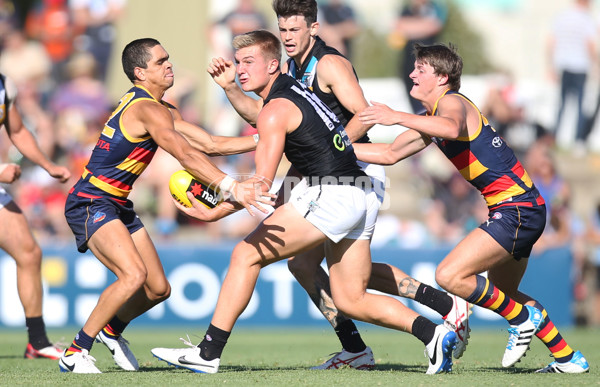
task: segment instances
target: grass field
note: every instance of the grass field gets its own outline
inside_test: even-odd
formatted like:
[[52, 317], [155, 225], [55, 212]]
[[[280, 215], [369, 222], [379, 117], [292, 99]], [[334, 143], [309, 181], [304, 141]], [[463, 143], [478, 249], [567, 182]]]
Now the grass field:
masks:
[[[193, 342], [200, 341], [191, 334], [203, 335], [203, 330], [196, 328], [149, 329], [135, 326], [129, 327], [126, 336], [140, 363], [140, 372], [122, 372], [113, 362], [108, 349], [96, 343], [91, 353], [97, 360], [96, 364], [104, 373], [100, 375], [81, 375], [60, 373], [56, 360], [26, 360], [22, 358], [26, 335], [23, 330], [0, 330], [0, 385], [141, 386], [157, 386], [218, 385], [241, 386], [255, 385], [268, 386], [367, 386], [410, 385], [479, 386], [483, 385], [522, 386], [527, 385], [566, 386], [599, 385], [598, 368], [600, 361], [600, 329], [568, 330], [562, 332], [572, 347], [582, 351], [591, 365], [591, 373], [581, 375], [551, 374], [532, 374], [535, 370], [548, 364], [551, 360], [545, 346], [536, 338], [527, 356], [515, 368], [503, 369], [500, 364], [507, 337], [506, 330], [474, 330], [466, 353], [460, 360], [456, 360], [452, 374], [425, 375], [427, 360], [423, 353], [424, 346], [411, 335], [361, 324], [362, 337], [373, 350], [377, 364], [376, 370], [370, 372], [347, 369], [334, 371], [309, 371], [309, 367], [325, 359], [329, 353], [338, 350], [337, 337], [328, 329], [239, 329], [234, 331], [224, 352], [219, 373], [213, 375], [197, 374], [168, 366], [151, 355], [150, 349], [157, 346], [181, 347], [179, 338], [189, 332]], [[49, 330], [50, 337], [54, 340], [70, 341], [76, 332], [75, 328], [69, 330]]]

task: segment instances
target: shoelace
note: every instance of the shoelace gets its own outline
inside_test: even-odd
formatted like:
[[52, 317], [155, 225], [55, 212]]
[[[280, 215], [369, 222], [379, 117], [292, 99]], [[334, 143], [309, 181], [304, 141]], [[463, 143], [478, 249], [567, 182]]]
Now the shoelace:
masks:
[[82, 350], [82, 358], [87, 361], [92, 361], [90, 362], [95, 363], [96, 361], [96, 359], [87, 352], [88, 351], [84, 352]]
[[187, 340], [183, 338], [180, 337], [179, 339], [186, 345], [190, 347], [197, 347], [197, 345], [192, 343], [190, 338], [188, 333], [187, 335], [186, 333]]
[[509, 338], [507, 346], [508, 349], [512, 349], [513, 346], [520, 336], [517, 328], [509, 328], [508, 330], [509, 334]]
[[117, 341], [127, 345], [131, 344], [129, 342], [129, 341], [122, 336], [119, 336], [118, 340], [117, 338]]

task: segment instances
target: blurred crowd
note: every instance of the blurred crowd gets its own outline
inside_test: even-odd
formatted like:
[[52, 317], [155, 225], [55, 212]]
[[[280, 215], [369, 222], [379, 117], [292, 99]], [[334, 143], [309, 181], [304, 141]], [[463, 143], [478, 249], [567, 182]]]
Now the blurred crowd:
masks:
[[[19, 162], [24, 172], [20, 180], [7, 188], [24, 212], [40, 244], [74, 241], [63, 214], [66, 193], [80, 174], [105, 122], [118, 102], [110, 99], [106, 86], [107, 73], [112, 55], [118, 55], [120, 48], [114, 46], [118, 21], [127, 10], [127, 0], [37, 0], [30, 2], [0, 0], [0, 72], [9, 76], [18, 86], [18, 104], [26, 125], [35, 135], [47, 156], [71, 169], [74, 180], [64, 185], [58, 184], [24, 159], [10, 144], [4, 131], [0, 134], [0, 154], [2, 162]], [[564, 169], [557, 165], [557, 134], [561, 127], [572, 126], [576, 144], [567, 156], [585, 163], [597, 156], [589, 151], [590, 134], [596, 124], [598, 109], [588, 114], [581, 109], [582, 88], [588, 75], [598, 66], [597, 46], [600, 28], [594, 23], [593, 42], [583, 41], [587, 51], [569, 55], [580, 55], [580, 63], [564, 63], [560, 50], [573, 47], [576, 43], [562, 39], [572, 24], [590, 23], [581, 7], [589, 6], [589, 0], [573, 0], [573, 9], [564, 11], [565, 17], [558, 17], [549, 45], [549, 72], [561, 87], [561, 103], [554, 128], [533, 121], [510, 74], [504, 71], [486, 78], [487, 89], [482, 112], [514, 149], [548, 204], [548, 221], [545, 233], [535, 247], [535, 253], [562, 246], [571, 250], [574, 264], [572, 275], [575, 281], [576, 314], [582, 323], [600, 323], [600, 203], [588, 214], [573, 210], [573, 187]], [[414, 188], [413, 200], [418, 202], [419, 216], [410, 216], [392, 211], [382, 211], [373, 242], [374, 247], [389, 246], [412, 248], [452, 246], [486, 218], [487, 210], [479, 195], [434, 148], [402, 163], [410, 170], [407, 181], [393, 184], [389, 193], [391, 201], [406, 185]], [[243, 211], [211, 225], [192, 221], [179, 214], [171, 201], [167, 186], [169, 175], [181, 167], [172, 157], [159, 150], [153, 162], [136, 185], [132, 199], [147, 228], [161, 241], [166, 242], [194, 236], [194, 240], [219, 241], [237, 240], [247, 234], [260, 219], [248, 217]], [[398, 73], [404, 84], [412, 65], [410, 54], [413, 42], [435, 43], [444, 29], [447, 17], [443, 2], [424, 0], [399, 0], [396, 20], [387, 40], [391, 48], [401, 52]], [[211, 53], [230, 57], [230, 37], [245, 31], [272, 26], [273, 16], [250, 0], [239, 0], [235, 9], [213, 22], [210, 32]], [[357, 51], [353, 44], [362, 27], [350, 3], [342, 0], [319, 1], [320, 36], [352, 60]], [[238, 118], [223, 95], [212, 122], [202, 122], [202, 113], [190, 102], [193, 88], [182, 87], [167, 95], [187, 119], [219, 135], [246, 135], [256, 132]], [[253, 154], [214, 158], [216, 165], [231, 174], [252, 174]], [[419, 105], [412, 103], [407, 107], [418, 113]], [[570, 103], [575, 114], [564, 114]], [[23, 3], [31, 3], [25, 13]]]

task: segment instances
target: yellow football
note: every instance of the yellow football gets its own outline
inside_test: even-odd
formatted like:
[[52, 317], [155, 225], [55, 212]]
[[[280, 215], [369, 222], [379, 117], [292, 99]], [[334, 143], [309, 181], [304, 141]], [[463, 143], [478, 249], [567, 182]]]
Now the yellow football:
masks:
[[223, 198], [219, 193], [218, 188], [207, 184], [198, 180], [186, 170], [179, 170], [171, 175], [169, 182], [169, 189], [173, 198], [186, 207], [191, 207], [192, 205], [185, 193], [190, 192], [194, 195], [195, 199], [209, 208], [213, 208], [221, 202]]

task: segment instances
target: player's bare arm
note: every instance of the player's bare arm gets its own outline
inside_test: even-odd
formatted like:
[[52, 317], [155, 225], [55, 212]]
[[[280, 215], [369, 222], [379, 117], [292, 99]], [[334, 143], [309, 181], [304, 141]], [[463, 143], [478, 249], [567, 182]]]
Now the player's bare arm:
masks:
[[319, 84], [326, 91], [333, 93], [343, 106], [356, 116], [348, 123], [345, 129], [351, 141], [356, 141], [366, 134], [372, 125], [366, 124], [360, 121], [356, 115], [368, 107], [368, 103], [364, 96], [363, 91], [354, 73], [351, 63], [346, 59], [337, 55], [324, 55], [319, 62], [317, 74]]
[[[293, 103], [284, 99], [277, 99], [270, 102], [261, 112], [258, 118], [257, 127], [261, 138], [257, 147], [255, 156], [256, 172], [254, 176], [238, 185], [248, 190], [258, 190], [266, 201], [276, 197], [269, 192], [279, 164], [283, 155], [286, 134], [299, 126], [302, 118], [300, 111]], [[233, 203], [224, 202], [212, 209], [208, 209], [191, 200], [193, 207], [187, 208], [177, 204], [178, 208], [188, 215], [204, 221], [214, 221], [230, 214], [240, 208]], [[263, 203], [274, 205], [276, 203], [263, 201]], [[283, 110], [287, 114], [280, 114]]]
[[[438, 109], [439, 115], [433, 116], [422, 116], [404, 112], [396, 111], [384, 104], [373, 101], [370, 102], [373, 104], [358, 114], [361, 122], [368, 124], [399, 125], [416, 130], [431, 137], [437, 137], [449, 139], [455, 139], [462, 135], [466, 135], [465, 110], [465, 106], [457, 99], [458, 97], [452, 98], [444, 97], [438, 104]], [[443, 103], [446, 98], [450, 101], [448, 104]]]
[[235, 137], [215, 136], [210, 134], [198, 126], [183, 120], [176, 120], [174, 123], [175, 130], [182, 134], [190, 144], [196, 149], [210, 156], [214, 156], [229, 155], [243, 153], [255, 150], [256, 146], [256, 139], [252, 136]]
[[384, 165], [392, 165], [420, 151], [430, 144], [431, 140], [426, 135], [414, 130], [409, 129], [397, 136], [393, 143], [389, 144], [383, 143], [357, 143], [353, 144], [354, 150], [358, 160], [370, 163]]
[[207, 71], [218, 85], [222, 87], [225, 92], [227, 97], [238, 114], [251, 125], [255, 126], [258, 115], [263, 104], [262, 99], [256, 100], [250, 97], [243, 92], [235, 81], [236, 77], [236, 68], [233, 61], [220, 58], [213, 58], [209, 64]]
[[132, 127], [130, 134], [135, 137], [143, 137], [145, 132], [151, 136], [158, 145], [177, 159], [185, 169], [195, 176], [206, 182], [214, 182], [223, 190], [230, 193], [237, 202], [245, 208], [253, 215], [251, 208], [253, 206], [264, 212], [268, 212], [259, 203], [271, 204], [271, 200], [260, 195], [258, 189], [249, 189], [247, 184], [242, 185], [237, 181], [228, 176], [214, 165], [205, 154], [194, 149], [184, 137], [175, 130], [172, 115], [167, 107], [148, 101], [141, 101], [130, 108], [124, 115], [123, 119], [126, 127]]
[[9, 110], [7, 117], [7, 121], [5, 125], [8, 135], [11, 141], [19, 151], [23, 155], [32, 162], [46, 170], [49, 175], [63, 183], [67, 181], [71, 175], [70, 171], [65, 167], [54, 164], [43, 152], [40, 148], [35, 138], [29, 130], [24, 125], [15, 103], [13, 103]]
[[296, 129], [300, 124], [303, 116], [297, 106], [287, 99], [274, 99], [260, 113], [257, 124], [257, 128], [261, 139], [259, 142], [255, 156], [256, 172], [257, 177], [263, 178], [269, 182], [269, 186], [264, 185], [263, 190], [268, 191], [271, 183], [275, 177], [276, 172], [283, 155], [286, 135]]

